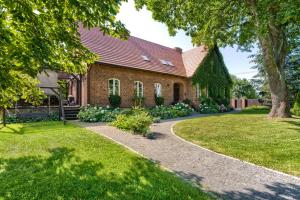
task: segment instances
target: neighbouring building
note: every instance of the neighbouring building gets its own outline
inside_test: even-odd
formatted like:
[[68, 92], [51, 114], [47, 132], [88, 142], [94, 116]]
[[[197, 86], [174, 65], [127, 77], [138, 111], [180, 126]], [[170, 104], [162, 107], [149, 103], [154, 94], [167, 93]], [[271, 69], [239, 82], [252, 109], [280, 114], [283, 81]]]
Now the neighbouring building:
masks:
[[112, 94], [121, 96], [121, 107], [132, 107], [134, 97], [143, 97], [145, 106], [155, 106], [154, 96], [159, 96], [163, 97], [166, 104], [170, 104], [187, 99], [191, 100], [194, 104], [198, 104], [198, 100], [200, 96], [210, 96], [218, 98], [225, 98], [229, 100], [230, 96], [231, 79], [224, 63], [222, 55], [217, 47], [209, 49], [204, 46], [199, 46], [184, 52], [179, 48], [170, 48], [135, 37], [129, 37], [128, 40], [121, 40], [103, 34], [97, 27], [89, 30], [80, 27], [79, 31], [82, 43], [91, 51], [100, 57], [94, 64], [89, 65], [87, 74], [70, 76], [69, 87], [69, 94], [75, 98], [76, 104], [83, 105], [91, 104], [104, 106], [109, 104], [108, 96]]

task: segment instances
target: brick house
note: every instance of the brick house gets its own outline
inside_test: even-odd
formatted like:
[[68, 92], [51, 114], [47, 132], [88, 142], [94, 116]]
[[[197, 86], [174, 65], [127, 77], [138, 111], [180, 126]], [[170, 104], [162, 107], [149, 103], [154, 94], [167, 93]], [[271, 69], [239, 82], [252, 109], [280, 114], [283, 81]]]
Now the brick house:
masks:
[[193, 84], [192, 78], [195, 72], [201, 64], [208, 54], [209, 50], [204, 46], [200, 46], [184, 52], [179, 48], [170, 48], [135, 37], [131, 37], [127, 40], [120, 40], [103, 34], [96, 28], [89, 30], [80, 27], [79, 31], [82, 43], [91, 51], [100, 57], [94, 64], [89, 65], [87, 74], [75, 77], [69, 84], [69, 95], [74, 96], [76, 104], [85, 105], [89, 104], [96, 105], [109, 105], [108, 96], [112, 94], [121, 96], [121, 107], [132, 107], [134, 96], [144, 97], [144, 106], [155, 106], [154, 95], [163, 97], [166, 104], [170, 104], [175, 102], [179, 102], [185, 99], [190, 99], [194, 104], [198, 104], [199, 95], [208, 95], [206, 90], [201, 90], [197, 84]]

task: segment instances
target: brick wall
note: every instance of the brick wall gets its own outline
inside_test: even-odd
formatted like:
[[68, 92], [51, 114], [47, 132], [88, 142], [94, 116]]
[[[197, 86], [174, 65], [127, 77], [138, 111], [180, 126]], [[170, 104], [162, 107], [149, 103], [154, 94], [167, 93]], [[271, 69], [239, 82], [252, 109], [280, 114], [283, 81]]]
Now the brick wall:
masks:
[[144, 88], [145, 106], [155, 106], [154, 97], [154, 83], [160, 83], [162, 86], [162, 95], [165, 99], [165, 104], [171, 104], [173, 101], [173, 87], [174, 83], [179, 83], [181, 87], [180, 88], [180, 100], [187, 98], [194, 100], [196, 99], [195, 94], [195, 90], [192, 86], [191, 80], [187, 78], [183, 77], [176, 76], [158, 73], [139, 70], [105, 64], [94, 64], [90, 66], [90, 70], [88, 76], [88, 83], [86, 84], [88, 92], [87, 93], [87, 101], [89, 104], [100, 105], [104, 106], [109, 104], [108, 99], [108, 80], [111, 78], [115, 78], [120, 80], [120, 93], [122, 100], [121, 107], [131, 107], [133, 104], [132, 99], [134, 96], [134, 81], [140, 81], [144, 83]]

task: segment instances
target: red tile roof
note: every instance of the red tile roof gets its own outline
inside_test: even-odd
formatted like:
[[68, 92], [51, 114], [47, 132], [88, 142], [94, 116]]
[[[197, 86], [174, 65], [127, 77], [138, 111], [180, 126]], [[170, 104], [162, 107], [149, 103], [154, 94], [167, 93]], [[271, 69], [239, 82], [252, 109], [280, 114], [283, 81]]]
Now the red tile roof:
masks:
[[[126, 41], [118, 39], [105, 35], [97, 28], [94, 28], [89, 30], [85, 29], [81, 26], [79, 30], [82, 43], [91, 51], [99, 56], [98, 62], [103, 63], [132, 68], [157, 72], [175, 75], [179, 76], [190, 77], [199, 65], [208, 52], [204, 51], [204, 47], [198, 47], [186, 52], [182, 53], [180, 51], [144, 40], [136, 37], [130, 36]], [[160, 62], [160, 60], [164, 60], [171, 61], [174, 66], [165, 65]], [[142, 57], [142, 55], [147, 56], [151, 61], [145, 61]]]

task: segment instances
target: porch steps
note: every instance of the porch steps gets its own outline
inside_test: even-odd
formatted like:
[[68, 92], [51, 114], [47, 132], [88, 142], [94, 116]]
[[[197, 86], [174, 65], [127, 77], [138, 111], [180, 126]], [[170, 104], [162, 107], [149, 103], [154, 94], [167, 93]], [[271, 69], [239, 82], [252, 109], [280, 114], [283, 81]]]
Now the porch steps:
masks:
[[77, 120], [78, 118], [77, 116], [80, 110], [80, 107], [78, 106], [65, 106], [64, 109], [65, 119], [68, 120]]

